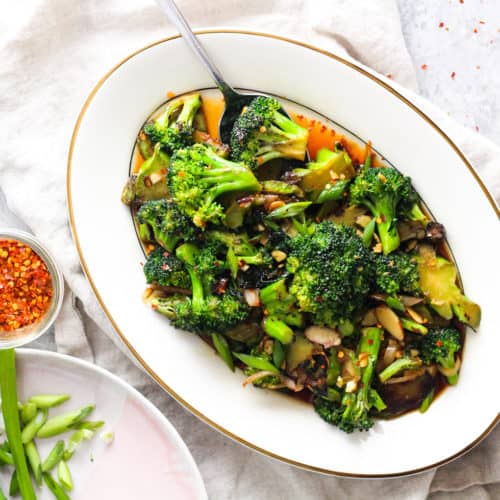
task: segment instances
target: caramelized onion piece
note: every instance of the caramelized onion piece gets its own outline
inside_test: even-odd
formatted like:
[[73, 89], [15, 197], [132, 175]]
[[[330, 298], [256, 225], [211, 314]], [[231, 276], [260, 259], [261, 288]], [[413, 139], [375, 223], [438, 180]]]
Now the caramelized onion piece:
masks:
[[322, 345], [325, 348], [329, 348], [333, 346], [338, 346], [341, 342], [341, 335], [335, 330], [330, 328], [318, 326], [309, 326], [304, 332], [306, 338], [312, 342]]

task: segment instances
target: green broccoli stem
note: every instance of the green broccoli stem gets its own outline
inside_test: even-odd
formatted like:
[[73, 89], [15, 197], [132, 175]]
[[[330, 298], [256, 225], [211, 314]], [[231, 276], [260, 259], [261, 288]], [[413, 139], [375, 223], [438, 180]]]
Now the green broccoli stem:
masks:
[[386, 367], [379, 375], [379, 380], [383, 383], [395, 375], [404, 370], [417, 368], [421, 365], [420, 361], [407, 357], [403, 357], [396, 360]]
[[359, 345], [359, 353], [368, 353], [369, 357], [367, 366], [362, 369], [361, 377], [361, 381], [363, 385], [363, 390], [367, 391], [371, 383], [376, 363], [380, 349], [382, 336], [382, 330], [375, 327], [370, 327], [362, 329], [362, 334]]
[[281, 130], [277, 130], [277, 133], [282, 133], [282, 131], [293, 136], [297, 136], [307, 135], [307, 131], [302, 127], [286, 116], [279, 111], [275, 111], [273, 115], [272, 122]]
[[[450, 351], [446, 357], [439, 357], [438, 360], [439, 364], [445, 369], [451, 370], [455, 368], [456, 366], [455, 353]], [[446, 376], [447, 380], [450, 385], [456, 385], [458, 381], [458, 370], [456, 373]]]
[[184, 243], [176, 249], [176, 256], [185, 263], [192, 283], [192, 308], [194, 312], [199, 312], [203, 307], [205, 299], [205, 294], [202, 280], [199, 274], [195, 271], [194, 267], [196, 263], [196, 258], [199, 253], [199, 250], [194, 244]]
[[175, 124], [187, 125], [191, 126], [195, 116], [200, 106], [201, 102], [199, 95], [196, 94], [185, 100], [182, 109], [177, 118]]
[[[203, 180], [210, 184], [214, 184], [214, 187], [210, 189], [208, 199], [211, 204], [214, 201], [221, 195], [227, 192], [239, 191], [256, 192], [260, 191], [261, 187], [258, 181], [250, 170], [246, 167], [234, 163], [226, 162], [230, 164], [226, 166], [215, 166], [214, 168], [208, 169], [203, 173]], [[211, 160], [209, 164], [215, 164]]]
[[17, 479], [23, 500], [35, 500], [36, 497], [30, 477], [24, 448], [21, 439], [21, 433], [18, 406], [16, 379], [15, 350], [11, 349], [0, 350], [0, 385], [2, 404], [2, 410], [6, 435], [9, 443], [11, 452], [16, 470]]
[[364, 247], [366, 248], [370, 248], [372, 243], [373, 236], [375, 231], [376, 223], [376, 218], [372, 218], [369, 223], [368, 223], [364, 229], [362, 237]]
[[387, 255], [398, 248], [400, 243], [400, 238], [394, 220], [391, 216], [381, 215], [382, 222], [377, 222], [377, 228], [381, 243], [384, 255]]
[[286, 287], [285, 279], [283, 278], [272, 283], [268, 285], [260, 290], [260, 299], [263, 305], [267, 305], [273, 302], [284, 300], [289, 294]]
[[277, 340], [282, 344], [286, 345], [291, 343], [294, 337], [294, 333], [292, 329], [284, 322], [272, 316], [267, 316], [263, 321], [263, 327], [265, 332], [271, 337]]

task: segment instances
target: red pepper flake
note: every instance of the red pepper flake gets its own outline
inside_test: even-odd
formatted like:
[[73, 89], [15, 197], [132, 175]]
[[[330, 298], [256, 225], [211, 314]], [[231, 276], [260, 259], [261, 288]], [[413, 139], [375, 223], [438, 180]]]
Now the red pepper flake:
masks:
[[373, 339], [368, 339], [367, 342], [370, 346], [371, 345], [373, 344]]
[[163, 257], [168, 257], [169, 256], [169, 252], [168, 251], [164, 251], [163, 253]]
[[52, 278], [44, 261], [28, 246], [23, 243], [13, 240], [0, 240], [0, 337], [2, 331], [9, 332], [32, 324], [40, 320], [49, 308], [52, 300], [53, 291]]
[[485, 25], [487, 23], [485, 21], [481, 20], [480, 19], [479, 24]]
[[322, 124], [324, 125], [321, 126], [320, 133], [324, 133], [327, 129], [326, 125]]
[[480, 65], [476, 65], [476, 69], [479, 70], [480, 70], [481, 66], [480, 68]]
[[461, 4], [464, 4], [464, 0], [459, 0], [460, 5]]
[[473, 32], [477, 34], [478, 32], [477, 28], [475, 28], [474, 27]]
[[422, 64], [421, 67], [422, 70], [426, 70], [428, 69], [428, 65], [426, 64]]
[[316, 299], [317, 302], [321, 303], [323, 300], [322, 296], [317, 296]]
[[449, 31], [449, 27], [446, 27], [445, 30], [446, 31], [448, 32]]
[[162, 266], [162, 270], [165, 271], [166, 271], [170, 270], [170, 266], [167, 264], [163, 264]]
[[393, 77], [394, 76], [390, 73], [386, 74], [386, 76], [388, 79], [392, 79]]
[[476, 125], [475, 128], [476, 132], [479, 132], [480, 128], [479, 130], [479, 126]]
[[444, 26], [444, 22], [440, 22], [438, 26], [439, 28], [443, 28]]
[[451, 76], [451, 79], [455, 79], [456, 73], [454, 72], [452, 72], [450, 76]]
[[441, 340], [437, 340], [436, 342], [436, 346], [438, 347], [442, 347], [443, 346], [443, 342]]

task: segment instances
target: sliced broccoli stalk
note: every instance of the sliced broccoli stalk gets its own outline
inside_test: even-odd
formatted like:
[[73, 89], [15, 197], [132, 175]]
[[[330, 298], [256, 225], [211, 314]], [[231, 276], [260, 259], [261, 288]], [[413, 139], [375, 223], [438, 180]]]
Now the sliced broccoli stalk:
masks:
[[428, 334], [422, 337], [419, 346], [421, 356], [425, 364], [431, 364], [436, 363], [446, 370], [447, 379], [449, 384], [454, 385], [458, 382], [458, 366], [456, 362], [455, 355], [461, 349], [460, 338], [460, 334], [456, 329], [449, 327], [431, 329]]
[[480, 306], [473, 302], [461, 292], [456, 283], [457, 279], [457, 271], [453, 263], [440, 256], [437, 256], [433, 247], [429, 245], [421, 245], [419, 249], [418, 262], [418, 267], [420, 278], [420, 286], [431, 307], [441, 316], [446, 319], [451, 319], [454, 315], [458, 320], [474, 329], [478, 328], [481, 318], [481, 311]]
[[281, 105], [278, 101], [272, 98], [260, 96], [254, 99], [236, 120], [233, 126], [230, 139], [231, 149], [231, 156], [233, 160], [243, 162], [250, 166], [255, 168], [273, 159], [280, 158], [287, 158], [301, 160], [305, 159], [308, 137], [308, 130], [300, 126], [280, 112]]
[[386, 382], [386, 381], [402, 371], [417, 368], [421, 366], [421, 360], [415, 359], [408, 357], [403, 357], [396, 360], [390, 364], [379, 373], [379, 378], [382, 383]]
[[350, 194], [351, 202], [357, 205], [363, 205], [369, 208], [376, 220], [378, 233], [381, 241], [383, 251], [385, 255], [389, 254], [399, 247], [400, 239], [397, 229], [397, 224], [399, 213], [405, 210], [407, 206], [413, 204], [417, 196], [411, 184], [410, 178], [403, 175], [393, 168], [386, 167], [378, 168], [363, 168], [350, 185]]
[[307, 169], [298, 169], [294, 172], [302, 177], [301, 186], [304, 191], [313, 193], [313, 198], [318, 198], [323, 193], [324, 201], [316, 201], [322, 203], [327, 200], [328, 196], [326, 192], [330, 191], [329, 197], [339, 195], [338, 191], [333, 189], [339, 182], [342, 189], [340, 196], [343, 196], [343, 188], [345, 188], [345, 183], [354, 177], [355, 173], [352, 161], [347, 152], [340, 150], [331, 151], [327, 148], [321, 148], [317, 154], [316, 161], [307, 163]]
[[193, 226], [189, 218], [184, 215], [180, 212], [175, 204], [162, 198], [162, 200], [158, 200], [148, 201], [142, 205], [137, 214], [137, 220], [139, 224], [139, 232], [140, 236], [143, 241], [151, 241], [153, 237], [156, 242], [168, 251], [172, 251], [180, 241], [196, 241], [199, 236], [199, 230]]
[[282, 344], [286, 345], [291, 343], [294, 337], [294, 333], [292, 329], [284, 322], [272, 316], [267, 316], [263, 321], [263, 327], [266, 334], [273, 338], [277, 340]]
[[239, 191], [250, 193], [258, 192], [261, 188], [259, 183], [249, 168], [244, 165], [230, 161], [220, 157], [209, 147], [199, 144], [180, 150], [172, 157], [168, 175], [169, 186], [172, 197], [181, 211], [191, 218], [196, 226], [203, 228], [209, 223], [217, 224], [223, 222], [225, 217], [224, 208], [217, 200], [222, 194]]
[[168, 103], [163, 113], [155, 120], [146, 124], [143, 129], [145, 135], [154, 143], [158, 143], [165, 152], [170, 155], [177, 150], [188, 146], [193, 143], [193, 122], [196, 114], [201, 105], [201, 99], [199, 94], [193, 94], [191, 95], [183, 96], [173, 100]]
[[129, 205], [135, 202], [143, 202], [151, 200], [157, 200], [168, 196], [168, 188], [166, 180], [169, 161], [169, 157], [161, 151], [159, 146], [154, 148], [153, 155], [143, 162], [137, 174], [131, 176], [123, 189], [121, 199], [124, 204]]

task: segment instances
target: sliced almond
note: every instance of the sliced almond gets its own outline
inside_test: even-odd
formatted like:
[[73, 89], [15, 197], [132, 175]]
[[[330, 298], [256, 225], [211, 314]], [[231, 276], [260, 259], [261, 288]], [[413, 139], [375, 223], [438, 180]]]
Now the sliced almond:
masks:
[[406, 310], [407, 314], [409, 315], [412, 320], [419, 324], [424, 324], [425, 322], [425, 318], [424, 318], [420, 315], [413, 309], [411, 307], [407, 307]]
[[404, 336], [404, 332], [399, 318], [394, 312], [394, 311], [387, 306], [382, 305], [375, 308], [375, 314], [378, 321], [382, 326], [386, 330], [398, 340], [403, 342]]
[[408, 307], [411, 307], [420, 303], [423, 302], [424, 299], [420, 297], [406, 296], [400, 296], [399, 298], [404, 305]]
[[377, 321], [377, 320], [374, 309], [370, 309], [365, 315], [362, 320], [361, 322], [362, 326], [372, 326], [376, 325]]

